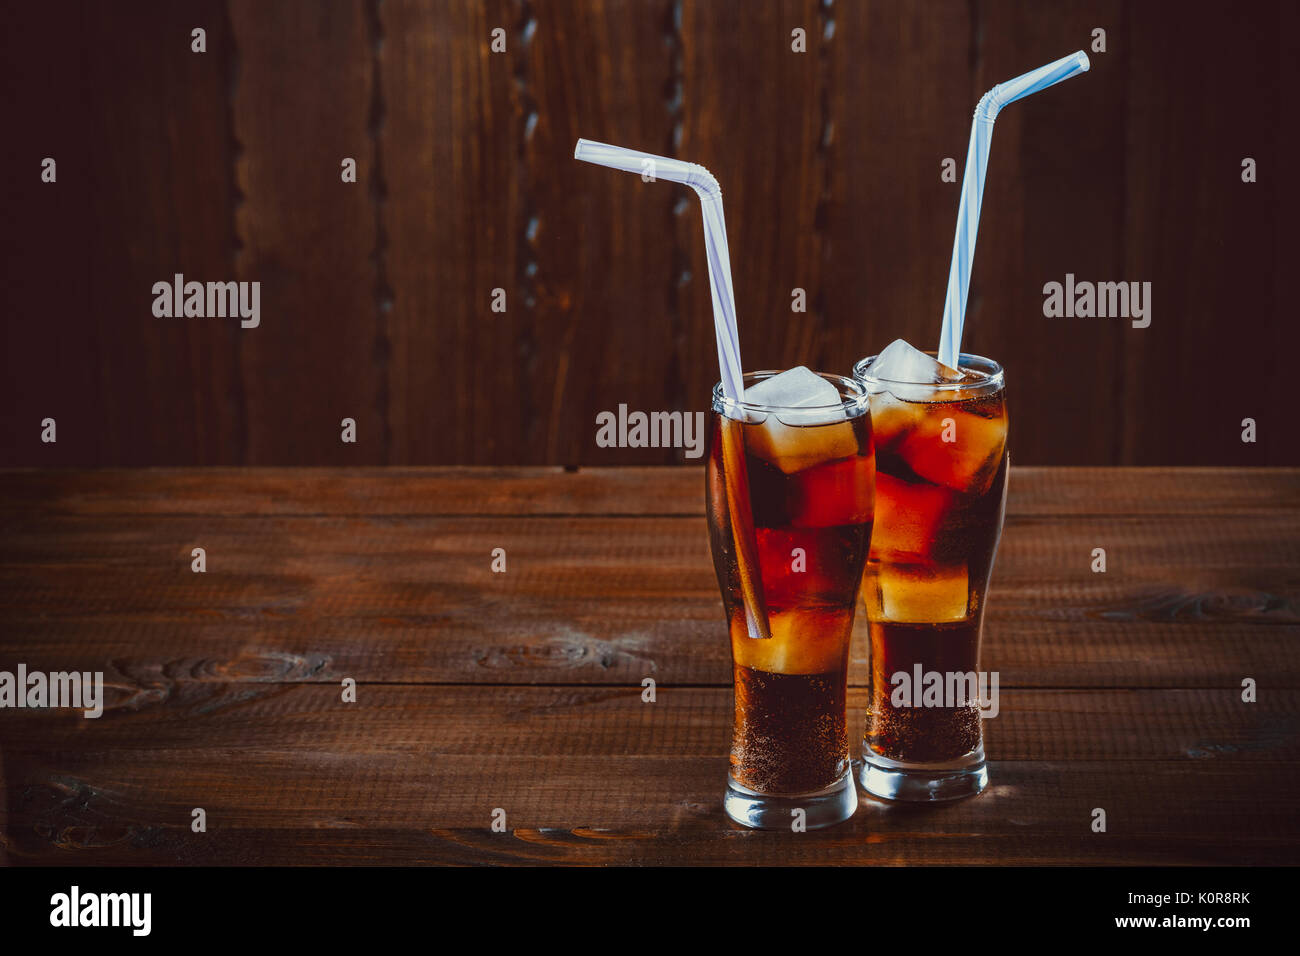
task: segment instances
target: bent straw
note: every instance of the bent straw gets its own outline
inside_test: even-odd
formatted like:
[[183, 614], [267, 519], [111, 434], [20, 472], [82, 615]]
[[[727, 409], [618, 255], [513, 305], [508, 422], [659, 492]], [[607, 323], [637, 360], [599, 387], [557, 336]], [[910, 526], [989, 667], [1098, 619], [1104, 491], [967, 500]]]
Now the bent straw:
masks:
[[720, 184], [704, 166], [689, 162], [579, 138], [574, 151], [575, 159], [599, 165], [688, 185], [699, 195], [703, 220], [719, 363], [724, 392], [733, 402], [743, 400], [743, 370], [741, 366], [734, 297]]
[[[736, 403], [743, 401], [743, 368], [741, 364], [734, 297], [720, 183], [703, 165], [579, 138], [573, 155], [578, 160], [691, 186], [699, 196], [704, 228], [721, 384], [726, 397]], [[725, 490], [746, 618], [747, 634], [752, 638], [769, 639], [771, 635], [760, 574], [744, 457], [741, 424], [724, 414], [721, 420], [721, 439]]]
[[996, 86], [982, 97], [974, 113], [963, 181], [939, 346], [939, 361], [951, 368], [958, 369], [960, 346], [986, 173], [994, 122], [1001, 109], [1010, 103], [1088, 70], [1091, 65], [1085, 52], [1077, 52]]

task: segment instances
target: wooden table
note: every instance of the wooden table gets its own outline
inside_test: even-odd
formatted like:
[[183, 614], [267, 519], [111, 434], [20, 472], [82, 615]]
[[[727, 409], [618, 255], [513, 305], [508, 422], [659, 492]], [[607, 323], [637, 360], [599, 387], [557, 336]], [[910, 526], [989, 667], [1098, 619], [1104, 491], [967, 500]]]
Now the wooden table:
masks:
[[[1016, 468], [988, 615], [983, 666], [1002, 675], [1002, 715], [985, 723], [992, 784], [981, 797], [942, 807], [894, 806], [869, 798], [846, 825], [804, 834], [747, 832], [721, 813], [731, 706], [729, 659], [703, 519], [703, 476], [698, 468], [563, 471], [556, 469], [214, 469], [0, 472], [0, 669], [104, 670], [109, 708], [97, 721], [66, 711], [0, 710], [0, 850], [10, 863], [1049, 863], [1299, 863], [1300, 725], [1300, 470]], [[866, 659], [861, 625], [854, 644], [850, 726], [861, 733]], [[1241, 681], [1258, 681], [1258, 702], [1242, 703]], [[1095, 807], [1107, 810], [1107, 833], [1091, 832]], [[1090, 571], [1095, 547], [1106, 548], [1107, 572]], [[207, 572], [191, 571], [193, 548], [206, 549]], [[207, 832], [191, 831], [192, 809], [205, 809]], [[506, 549], [506, 573], [491, 571], [494, 548]], [[642, 703], [643, 678], [657, 682], [657, 701]], [[357, 681], [356, 703], [342, 702], [344, 679]], [[505, 833], [491, 828], [495, 808], [505, 810]]]

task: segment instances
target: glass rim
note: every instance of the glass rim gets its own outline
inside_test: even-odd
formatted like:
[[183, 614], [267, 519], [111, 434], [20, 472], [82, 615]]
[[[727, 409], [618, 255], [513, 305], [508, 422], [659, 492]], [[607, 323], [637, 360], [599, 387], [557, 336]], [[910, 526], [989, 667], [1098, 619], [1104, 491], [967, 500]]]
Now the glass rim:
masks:
[[[885, 386], [893, 385], [913, 387], [924, 386], [939, 392], [992, 390], [1004, 386], [1004, 369], [997, 361], [975, 354], [962, 352], [959, 356], [959, 370], [972, 372], [984, 377], [979, 381], [927, 382], [885, 378], [873, 375], [868, 371], [869, 366], [879, 357], [879, 353], [865, 357], [854, 365], [853, 374], [856, 381]], [[937, 359], [937, 350], [923, 350], [925, 354]]]
[[[712, 389], [713, 408], [768, 414], [794, 411], [805, 415], [842, 409], [849, 418], [848, 412], [866, 412], [869, 401], [869, 393], [856, 378], [831, 373], [809, 370], [818, 376], [836, 386], [842, 395], [848, 391], [852, 396], [835, 403], [812, 406], [785, 406], [730, 399], [724, 394], [722, 381], [717, 382]], [[747, 386], [779, 374], [788, 369], [766, 369], [744, 373], [742, 380]]]

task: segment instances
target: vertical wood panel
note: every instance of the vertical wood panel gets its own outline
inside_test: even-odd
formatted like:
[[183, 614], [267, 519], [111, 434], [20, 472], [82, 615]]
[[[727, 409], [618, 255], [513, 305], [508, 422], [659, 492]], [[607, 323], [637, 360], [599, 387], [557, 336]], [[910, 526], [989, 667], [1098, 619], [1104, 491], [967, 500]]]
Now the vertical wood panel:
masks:
[[[1267, 262], [1272, 277], [1273, 295], [1270, 310], [1254, 317], [1274, 356], [1270, 394], [1256, 416], [1269, 421], [1258, 452], [1248, 455], [1252, 463], [1296, 462], [1300, 457], [1288, 404], [1282, 398], [1289, 389], [1291, 369], [1286, 360], [1300, 351], [1296, 321], [1297, 265], [1300, 260], [1300, 238], [1296, 225], [1300, 220], [1300, 176], [1296, 176], [1293, 158], [1300, 154], [1300, 131], [1293, 119], [1295, 98], [1300, 91], [1300, 58], [1295, 37], [1300, 37], [1300, 5], [1292, 4], [1281, 7], [1274, 39], [1279, 71], [1276, 87], [1270, 94], [1275, 140], [1271, 155], [1269, 184], [1275, 206], [1267, 248], [1257, 253], [1262, 269]], [[1247, 456], [1247, 448], [1234, 449]]]
[[[5, 94], [6, 142], [0, 153], [0, 195], [3, 206], [4, 316], [0, 350], [6, 371], [0, 384], [0, 462], [6, 464], [58, 465], [99, 462], [108, 451], [102, 428], [103, 407], [89, 400], [98, 390], [98, 363], [93, 339], [88, 342], [87, 327], [93, 325], [86, 271], [89, 242], [84, 224], [90, 160], [82, 86], [81, 11], [74, 2], [21, 5], [6, 11], [4, 29], [0, 31], [0, 82]], [[48, 416], [56, 419], [59, 442], [42, 444], [40, 422]], [[40, 181], [41, 163], [46, 156], [56, 160], [57, 182], [51, 185]]]
[[[832, 226], [832, 363], [843, 370], [901, 336], [920, 348], [937, 347], [970, 116], [977, 96], [972, 74], [973, 32], [969, 3], [955, 1], [921, 7], [888, 3], [846, 4], [836, 13], [836, 134]], [[956, 159], [957, 184], [941, 181], [942, 158]]]
[[[229, 135], [223, 94], [227, 84], [224, 19], [218, 3], [202, 4], [187, 10], [163, 1], [139, 7], [136, 23], [124, 23], [111, 6], [92, 4], [84, 6], [89, 202], [85, 211], [90, 243], [88, 270], [98, 355], [100, 396], [105, 396], [104, 439], [116, 464], [211, 462], [223, 459], [238, 428], [237, 412], [220, 399], [224, 389], [235, 383], [231, 342], [236, 332], [227, 320], [154, 317], [152, 286], [178, 273], [200, 280], [231, 278]], [[192, 52], [190, 33], [197, 25], [207, 30], [207, 53]]]
[[[1085, 76], [1011, 106], [997, 121], [964, 345], [1008, 366], [1017, 463], [1298, 463], [1281, 394], [1297, 335], [1287, 310], [1300, 204], [1290, 166], [1298, 138], [1289, 111], [1297, 86], [1295, 5], [1263, 2], [1230, 13], [1215, 3], [948, 1], [936, 3], [682, 0], [360, 0], [103, 4], [57, 2], [15, 6], [3, 36], [9, 142], [0, 164], [6, 201], [5, 382], [0, 388], [0, 462], [11, 464], [349, 463], [619, 464], [679, 462], [680, 451], [596, 448], [594, 415], [625, 402], [633, 409], [705, 409], [717, 369], [698, 203], [688, 190], [574, 162], [571, 147], [580, 135], [677, 155], [706, 164], [723, 182], [746, 367], [806, 364], [841, 370], [899, 335], [927, 347], [937, 339], [960, 184], [939, 181], [941, 158], [964, 160], [971, 111], [984, 89], [1089, 42], [1093, 26], [1107, 28], [1109, 49]], [[241, 331], [236, 320], [153, 318], [151, 284], [179, 272], [196, 280], [261, 280], [263, 326]], [[1070, 273], [1081, 279], [1153, 282], [1153, 326], [1139, 331], [1120, 319], [1044, 319], [1042, 285]], [[40, 445], [38, 423], [47, 414], [59, 419], [59, 445]], [[37, 182], [41, 155], [59, 158], [59, 185]], [[358, 420], [359, 444], [339, 442], [340, 418]], [[342, 157], [358, 159], [359, 183], [339, 182]], [[1259, 442], [1240, 443], [1241, 418], [1258, 420]], [[208, 30], [208, 53], [190, 53], [192, 27]], [[1241, 183], [1240, 160], [1259, 161], [1259, 183]], [[790, 312], [792, 288], [807, 290], [808, 313]], [[508, 51], [489, 52], [492, 28], [506, 30]], [[506, 290], [508, 312], [490, 312], [492, 289]], [[790, 51], [793, 28], [807, 30], [807, 53]]]
[[[705, 165], [719, 179], [723, 190], [743, 363], [747, 370], [804, 364], [819, 367], [823, 268], [816, 217], [825, 175], [825, 158], [819, 149], [827, 78], [822, 35], [823, 19], [814, 0], [787, 0], [744, 8], [702, 0], [686, 0], [683, 7], [684, 84], [682, 156]], [[692, 279], [680, 295], [686, 347], [698, 357], [689, 364], [695, 407], [707, 407], [709, 390], [718, 377], [704, 241], [698, 203], [682, 215], [681, 240]], [[792, 288], [804, 288], [810, 301], [807, 313], [792, 313]], [[808, 52], [791, 51], [793, 29], [805, 30]]]
[[[518, 443], [524, 398], [518, 350], [525, 312], [516, 289], [518, 195], [517, 162], [522, 131], [513, 94], [512, 56], [523, 55], [517, 7], [506, 2], [441, 4], [387, 2], [380, 11], [383, 34], [382, 79], [386, 118], [380, 135], [386, 184], [386, 269], [392, 290], [390, 416], [394, 461], [483, 463], [512, 455]], [[493, 55], [489, 50], [491, 29], [503, 28], [513, 52]], [[493, 288], [506, 290], [507, 312], [490, 311]]]
[[[1296, 198], [1295, 63], [1295, 15], [1282, 18], [1276, 6], [1256, 5], [1237, 14], [1166, 16], [1161, 10], [1138, 4], [1129, 10], [1133, 50], [1128, 104], [1127, 267], [1131, 275], [1153, 281], [1154, 315], [1151, 327], [1133, 334], [1125, 356], [1129, 386], [1123, 460], [1139, 464], [1167, 462], [1255, 465], [1296, 461], [1295, 429], [1290, 412], [1289, 359], [1300, 341], [1291, 294], [1296, 258]], [[1260, 439], [1255, 445], [1241, 443], [1241, 419], [1256, 418]], [[1259, 162], [1259, 182], [1243, 184], [1241, 161], [1249, 155]]]
[[[152, 285], [181, 273], [200, 281], [232, 279], [230, 136], [224, 93], [229, 83], [226, 23], [220, 3], [208, 2], [186, 7], [158, 0], [139, 6], [128, 23], [112, 5], [88, 4], [83, 8], [90, 198], [86, 213], [90, 229], [91, 306], [96, 317], [101, 395], [108, 396], [105, 437], [114, 461], [126, 464], [216, 463], [228, 455], [241, 426], [238, 408], [223, 399], [228, 388], [238, 387], [232, 345], [237, 332], [230, 320], [154, 317]], [[198, 26], [206, 31], [207, 53], [192, 51], [191, 31]]]
[[[1065, 281], [1068, 272], [1081, 281], [1101, 282], [1140, 278], [1124, 274], [1124, 123], [1122, 108], [1130, 41], [1119, 3], [997, 4], [981, 5], [972, 109], [983, 92], [1030, 69], [1089, 46], [1094, 26], [1108, 30], [1108, 53], [1090, 53], [1090, 71], [1010, 105], [996, 119], [962, 348], [1000, 360], [1006, 369], [1012, 433], [1011, 454], [1016, 463], [1116, 464], [1121, 428], [1133, 410], [1125, 403], [1119, 349], [1141, 333], [1117, 318], [1044, 318], [1044, 284]], [[968, 139], [969, 114], [959, 140], [963, 157]]]
[[[373, 46], [363, 4], [341, 0], [278, 0], [274, 3], [232, 0], [231, 13], [239, 65], [233, 95], [240, 201], [236, 211], [239, 280], [261, 281], [262, 325], [239, 333], [248, 412], [248, 462], [255, 464], [302, 462], [325, 464], [384, 462], [384, 409], [380, 403], [386, 361], [375, 291], [375, 213], [369, 184], [375, 172], [369, 121], [372, 100]], [[347, 416], [357, 421], [357, 445], [340, 442], [340, 421]], [[358, 183], [341, 182], [343, 157], [357, 159]]]
[[[39, 125], [59, 151], [59, 184], [40, 197], [35, 222], [13, 224], [30, 259], [8, 259], [6, 269], [44, 289], [43, 301], [28, 300], [22, 316], [40, 352], [21, 374], [34, 404], [22, 407], [22, 436], [30, 436], [32, 414], [57, 418], [60, 446], [49, 454], [17, 453], [16, 461], [139, 464], [226, 462], [239, 455], [237, 409], [225, 399], [235, 385], [230, 329], [205, 320], [156, 318], [152, 313], [152, 285], [178, 271], [227, 278], [230, 268], [228, 137], [223, 102], [226, 79], [223, 20], [219, 3], [197, 3], [184, 10], [165, 2], [139, 4], [129, 19], [105, 5], [85, 4], [73, 11], [65, 7], [30, 35], [22, 54], [36, 69], [21, 80], [40, 111]], [[208, 53], [191, 52], [190, 30], [199, 25], [208, 31]], [[40, 134], [24, 137], [27, 149], [43, 152]], [[12, 357], [21, 363], [32, 351], [23, 348]], [[51, 82], [47, 90], [38, 84], [44, 74]]]
[[527, 233], [529, 216], [536, 218], [537, 240], [520, 242], [527, 321], [530, 325], [526, 422], [520, 449], [506, 451], [502, 460], [515, 461], [521, 450], [534, 459], [566, 464], [662, 463], [680, 459], [680, 452], [651, 449], [603, 449], [595, 446], [595, 413], [623, 404], [644, 410], [702, 409], [703, 400], [687, 393], [676, 360], [682, 350], [712, 344], [686, 342], [673, 298], [678, 274], [674, 210], [694, 199], [687, 188], [577, 162], [572, 155], [578, 137], [673, 155], [673, 130], [680, 113], [680, 43], [671, 0], [648, 0], [642, 3], [533, 4], [537, 33], [522, 80], [537, 126], [522, 148], [526, 215], [515, 231]]

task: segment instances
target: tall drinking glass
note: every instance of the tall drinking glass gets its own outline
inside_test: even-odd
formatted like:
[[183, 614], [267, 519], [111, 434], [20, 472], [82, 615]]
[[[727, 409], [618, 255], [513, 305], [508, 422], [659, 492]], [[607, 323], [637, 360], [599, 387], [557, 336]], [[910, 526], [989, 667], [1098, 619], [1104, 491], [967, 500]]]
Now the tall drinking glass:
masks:
[[[708, 516], [712, 554], [730, 632], [734, 683], [734, 719], [730, 768], [723, 808], [734, 821], [756, 828], [789, 829], [801, 810], [806, 828], [826, 827], [849, 818], [857, 807], [846, 724], [847, 669], [856, 598], [868, 550], [872, 522], [874, 466], [871, 428], [865, 390], [851, 379], [818, 373], [839, 393], [835, 404], [806, 408], [728, 400], [719, 384], [713, 391], [712, 442], [707, 468]], [[749, 637], [740, 563], [748, 558], [737, 547], [736, 529], [751, 529], [771, 638]], [[748, 484], [749, 512], [733, 515], [728, 502], [728, 467], [744, 468]], [[745, 375], [745, 389], [779, 373], [766, 371]], [[723, 441], [732, 441], [737, 453], [724, 454]]]
[[872, 375], [873, 355], [855, 366], [855, 378], [868, 390], [877, 462], [875, 522], [862, 593], [870, 630], [870, 692], [859, 782], [866, 791], [884, 798], [909, 801], [947, 800], [978, 793], [987, 785], [979, 696], [979, 650], [988, 584], [1002, 528], [1009, 461], [1003, 369], [994, 361], [962, 352], [959, 380], [895, 381]]

